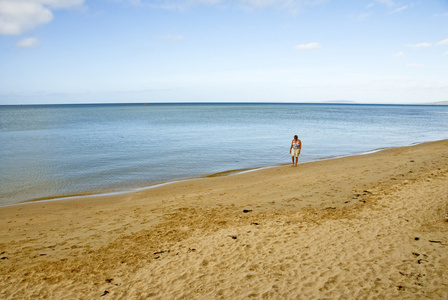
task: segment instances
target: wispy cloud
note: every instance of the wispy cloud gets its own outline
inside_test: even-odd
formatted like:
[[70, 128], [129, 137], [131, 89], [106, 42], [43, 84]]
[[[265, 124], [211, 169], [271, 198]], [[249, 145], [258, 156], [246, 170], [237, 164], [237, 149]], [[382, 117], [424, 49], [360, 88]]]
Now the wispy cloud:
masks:
[[320, 44], [316, 42], [312, 42], [312, 43], [305, 44], [301, 44], [294, 47], [297, 50], [311, 50], [320, 48]]
[[375, 2], [373, 2], [367, 7], [369, 8], [373, 7], [375, 3], [378, 3], [386, 6], [389, 10], [388, 15], [398, 13], [410, 8], [414, 6], [413, 4], [400, 6], [392, 0], [375, 0]]
[[39, 39], [35, 38], [27, 38], [20, 40], [16, 45], [16, 47], [23, 48], [33, 48], [38, 47], [40, 43]]
[[371, 17], [371, 13], [362, 13], [356, 16], [356, 18], [357, 20], [361, 21], [367, 19], [370, 15]]
[[[300, 12], [307, 7], [309, 7], [322, 4], [331, 0], [237, 0], [236, 3], [248, 6], [254, 8], [264, 8], [269, 7], [282, 9], [290, 11], [294, 13]], [[230, 1], [223, 1], [226, 2], [232, 2]]]
[[394, 57], [396, 57], [400, 58], [404, 56], [404, 52], [402, 51], [396, 53], [395, 52]]
[[436, 17], [448, 17], [448, 12], [444, 13], [439, 13], [433, 15]]
[[82, 6], [85, 0], [0, 0], [0, 34], [11, 35], [19, 35], [33, 29], [38, 26], [51, 22], [53, 19], [53, 11], [58, 9], [78, 7]]
[[413, 64], [407, 64], [408, 67], [413, 68], [424, 68], [425, 66], [426, 65], [415, 63], [411, 63]]
[[437, 45], [448, 45], [448, 39], [447, 39], [440, 41], [435, 44]]
[[128, 0], [131, 5], [139, 6], [142, 5], [142, 1], [140, 0]]
[[444, 56], [448, 56], [448, 51], [447, 51], [442, 55]]
[[171, 0], [158, 1], [142, 0], [114, 0], [117, 1], [124, 2], [138, 6], [145, 6], [153, 8], [180, 10], [184, 10], [197, 5], [213, 5], [234, 6], [245, 9], [275, 8], [289, 11], [295, 13], [302, 11], [304, 8], [319, 5], [330, 1], [332, 0], [233, 0]]
[[423, 43], [411, 44], [408, 46], [415, 48], [424, 48], [429, 47], [433, 44], [430, 43], [424, 42]]
[[184, 36], [180, 35], [175, 35], [167, 34], [169, 35], [160, 36], [160, 39], [166, 40], [175, 41], [183, 40], [184, 38]]
[[393, 7], [395, 4], [393, 0], [376, 0], [376, 2], [383, 4], [389, 7]]
[[404, 6], [397, 8], [389, 12], [389, 14], [392, 14], [400, 12], [407, 9], [408, 8], [410, 7], [408, 6]]

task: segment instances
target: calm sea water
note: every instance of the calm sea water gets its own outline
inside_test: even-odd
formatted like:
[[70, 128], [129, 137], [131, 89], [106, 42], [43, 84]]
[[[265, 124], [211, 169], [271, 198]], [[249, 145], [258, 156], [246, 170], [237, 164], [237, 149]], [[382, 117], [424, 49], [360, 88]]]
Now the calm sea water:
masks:
[[294, 134], [298, 134], [303, 144], [301, 162], [362, 153], [381, 148], [400, 146], [448, 138], [448, 106], [357, 105], [311, 104], [129, 104], [125, 105], [69, 105], [47, 106], [0, 106], [0, 206], [41, 198], [50, 198], [87, 193], [96, 193], [125, 190], [159, 183], [235, 169], [266, 167], [290, 162], [289, 147]]

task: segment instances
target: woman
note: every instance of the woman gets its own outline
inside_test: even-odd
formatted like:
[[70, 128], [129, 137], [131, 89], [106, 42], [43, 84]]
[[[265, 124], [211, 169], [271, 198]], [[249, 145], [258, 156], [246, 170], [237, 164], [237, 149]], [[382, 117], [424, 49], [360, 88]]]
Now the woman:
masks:
[[[301, 140], [297, 138], [299, 137], [296, 135], [295, 135], [293, 140], [292, 141], [290, 149], [290, 154], [292, 154], [292, 166], [297, 166], [298, 158], [300, 156], [301, 148]], [[295, 159], [295, 164], [294, 161], [294, 157]]]

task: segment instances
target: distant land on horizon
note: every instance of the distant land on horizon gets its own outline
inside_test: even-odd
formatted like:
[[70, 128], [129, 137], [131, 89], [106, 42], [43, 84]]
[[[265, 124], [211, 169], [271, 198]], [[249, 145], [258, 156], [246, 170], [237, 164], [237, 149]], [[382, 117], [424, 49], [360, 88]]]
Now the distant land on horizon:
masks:
[[[370, 103], [359, 102], [348, 100], [333, 100], [331, 101], [327, 101], [319, 102], [319, 103], [338, 104], [372, 104]], [[398, 104], [401, 105], [448, 105], [448, 101], [435, 101], [437, 102], [432, 102], [412, 103], [408, 103]], [[386, 103], [376, 103], [375, 104], [383, 105]], [[391, 103], [391, 105], [395, 105], [398, 103]]]
[[438, 105], [448, 105], [448, 101], [437, 101], [439, 102], [433, 102], [427, 104]]

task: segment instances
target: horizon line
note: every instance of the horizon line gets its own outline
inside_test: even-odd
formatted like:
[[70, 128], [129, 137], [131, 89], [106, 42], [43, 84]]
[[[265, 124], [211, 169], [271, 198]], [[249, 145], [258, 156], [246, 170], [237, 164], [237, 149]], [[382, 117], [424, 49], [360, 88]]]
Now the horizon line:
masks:
[[175, 105], [184, 104], [253, 104], [324, 104], [347, 105], [426, 105], [431, 106], [438, 105], [442, 106], [444, 105], [448, 105], [448, 101], [421, 102], [419, 103], [383, 103], [361, 102], [342, 100], [328, 100], [330, 101], [312, 102], [270, 102], [264, 101], [260, 102], [244, 101], [232, 101], [234, 102], [226, 101], [218, 102], [196, 101], [198, 102], [193, 101], [165, 102], [85, 102], [63, 103], [30, 103], [22, 104], [24, 103], [14, 104], [0, 104], [0, 106], [61, 106], [68, 105], [66, 106], [87, 105], [156, 105], [177, 104]]

